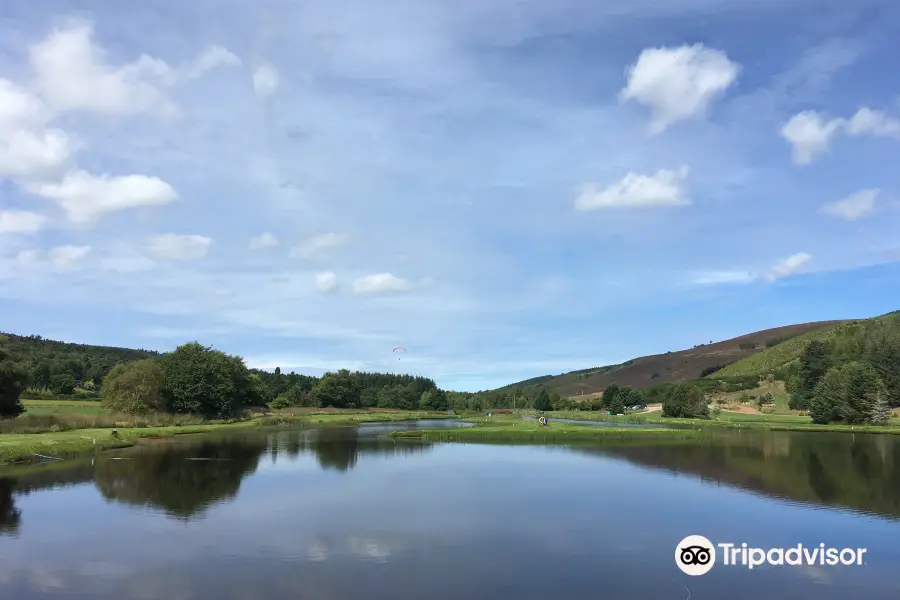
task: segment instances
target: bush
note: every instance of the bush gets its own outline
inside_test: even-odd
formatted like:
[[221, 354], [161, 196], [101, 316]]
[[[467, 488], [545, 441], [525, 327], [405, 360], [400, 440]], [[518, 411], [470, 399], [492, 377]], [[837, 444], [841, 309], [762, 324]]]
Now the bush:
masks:
[[141, 415], [165, 410], [162, 392], [162, 373], [158, 360], [154, 359], [145, 359], [127, 363], [121, 363], [115, 366], [106, 377], [102, 389], [102, 400], [105, 407], [112, 411], [136, 415]]
[[286, 396], [282, 395], [272, 400], [269, 404], [270, 409], [281, 409], [288, 408], [292, 405], [290, 400]]
[[709, 418], [709, 408], [703, 393], [695, 386], [684, 383], [679, 383], [672, 386], [668, 391], [662, 404], [663, 416], [681, 418]]
[[7, 359], [7, 354], [0, 348], [0, 418], [15, 418], [25, 410], [20, 401], [20, 396], [25, 387], [29, 374], [17, 364]]

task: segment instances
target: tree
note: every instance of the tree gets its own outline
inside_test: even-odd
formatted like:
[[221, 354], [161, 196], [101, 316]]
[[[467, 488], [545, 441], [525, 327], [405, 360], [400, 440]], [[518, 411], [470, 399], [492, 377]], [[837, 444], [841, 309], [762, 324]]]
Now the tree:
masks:
[[685, 383], [677, 383], [667, 390], [662, 403], [663, 416], [679, 418], [706, 418], [710, 415], [708, 405], [702, 391], [695, 386]]
[[891, 409], [887, 401], [886, 397], [879, 397], [873, 405], [870, 419], [873, 424], [880, 425], [888, 424], [892, 415]]
[[552, 408], [550, 397], [545, 388], [541, 388], [537, 395], [535, 399], [534, 405], [534, 409], [541, 412], [546, 412], [551, 410]]
[[311, 396], [315, 405], [320, 407], [353, 408], [359, 406], [360, 396], [360, 391], [354, 379], [348, 370], [344, 369], [337, 372], [327, 372], [311, 391]]
[[161, 411], [165, 409], [162, 391], [162, 370], [157, 359], [145, 359], [127, 363], [121, 363], [115, 366], [107, 376], [102, 386], [101, 395], [104, 406], [113, 411], [139, 415], [143, 415], [152, 412]]
[[900, 332], [892, 331], [871, 342], [866, 352], [866, 358], [874, 367], [885, 385], [888, 405], [893, 407], [900, 406]]
[[827, 346], [820, 340], [812, 340], [806, 346], [799, 360], [800, 366], [796, 388], [792, 394], [789, 403], [790, 409], [801, 410], [806, 409], [817, 385], [827, 372], [830, 366], [830, 362]]
[[867, 363], [859, 361], [852, 361], [839, 367], [832, 367], [822, 379], [809, 402], [810, 415], [815, 423], [822, 424], [840, 421], [850, 424], [859, 424], [868, 422], [883, 423], [890, 419], [890, 413], [886, 400], [887, 395], [885, 387], [874, 367]]
[[445, 393], [440, 390], [430, 390], [422, 393], [419, 406], [422, 410], [440, 411], [444, 411], [448, 409], [448, 401]]
[[619, 386], [615, 383], [611, 383], [604, 391], [602, 394], [600, 405], [602, 409], [610, 410], [612, 412], [610, 408], [615, 401], [616, 397], [620, 390]]
[[846, 384], [842, 372], [837, 367], [829, 370], [819, 383], [808, 403], [809, 416], [815, 424], [826, 424], [840, 419], [839, 410], [844, 398]]
[[61, 373], [51, 377], [50, 386], [52, 393], [58, 396], [68, 396], [74, 393], [76, 382], [75, 378], [70, 373]]
[[875, 405], [878, 400], [886, 397], [885, 388], [876, 371], [870, 364], [858, 361], [853, 361], [841, 367], [842, 375], [846, 383], [845, 394], [838, 413], [844, 421], [851, 424], [865, 423], [871, 420]]
[[223, 417], [233, 414], [243, 407], [261, 402], [250, 376], [249, 371], [240, 357], [232, 356], [194, 342], [177, 347], [175, 351], [163, 355], [159, 361], [162, 368], [163, 396], [169, 411], [180, 413], [195, 413], [210, 417]]
[[15, 418], [25, 410], [19, 399], [21, 392], [25, 389], [28, 379], [28, 372], [16, 363], [12, 362], [4, 350], [0, 348], [0, 418]]

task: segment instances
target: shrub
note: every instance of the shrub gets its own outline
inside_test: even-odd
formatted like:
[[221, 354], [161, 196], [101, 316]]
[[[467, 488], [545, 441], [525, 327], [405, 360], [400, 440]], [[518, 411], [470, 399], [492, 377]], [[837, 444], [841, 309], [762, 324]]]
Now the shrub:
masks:
[[270, 409], [279, 409], [290, 408], [291, 404], [290, 400], [286, 396], [282, 395], [272, 400], [269, 404]]
[[164, 405], [162, 393], [162, 372], [158, 361], [154, 359], [145, 359], [127, 363], [121, 363], [115, 366], [105, 378], [102, 389], [102, 397], [103, 405], [111, 411], [135, 415], [141, 415], [164, 410]]

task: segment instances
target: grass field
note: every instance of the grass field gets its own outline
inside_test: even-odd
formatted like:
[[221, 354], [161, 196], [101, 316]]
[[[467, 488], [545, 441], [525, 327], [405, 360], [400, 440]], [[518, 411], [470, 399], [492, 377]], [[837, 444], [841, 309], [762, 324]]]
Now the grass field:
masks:
[[475, 425], [466, 429], [404, 431], [394, 432], [389, 435], [397, 439], [412, 439], [430, 441], [463, 442], [520, 442], [541, 443], [588, 442], [616, 442], [630, 440], [642, 443], [669, 442], [695, 438], [702, 434], [699, 430], [683, 430], [656, 428], [626, 428], [602, 427], [551, 422], [546, 426], [541, 426], [538, 422], [505, 415], [487, 419], [477, 419]]
[[25, 415], [75, 414], [104, 414], [107, 412], [100, 402], [96, 401], [82, 400], [23, 400], [22, 403], [26, 409]]
[[900, 434], [900, 418], [894, 417], [888, 425], [883, 426], [867, 425], [843, 425], [839, 424], [815, 425], [808, 416], [792, 414], [750, 414], [725, 411], [721, 411], [716, 419], [675, 419], [664, 417], [658, 412], [655, 416], [629, 415], [621, 417], [610, 417], [600, 413], [582, 412], [559, 412], [547, 413], [552, 417], [580, 420], [609, 421], [639, 424], [658, 424], [676, 426], [689, 426], [701, 428], [747, 428], [786, 431], [873, 433], [892, 434]]

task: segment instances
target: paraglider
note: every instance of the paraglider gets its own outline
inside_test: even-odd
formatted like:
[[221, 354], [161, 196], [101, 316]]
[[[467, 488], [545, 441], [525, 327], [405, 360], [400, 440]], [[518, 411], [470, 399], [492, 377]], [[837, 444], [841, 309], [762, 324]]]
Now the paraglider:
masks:
[[[393, 348], [392, 353], [402, 352], [406, 352], [405, 348], [401, 346], [398, 346]], [[400, 359], [400, 355], [398, 355], [398, 362]]]

